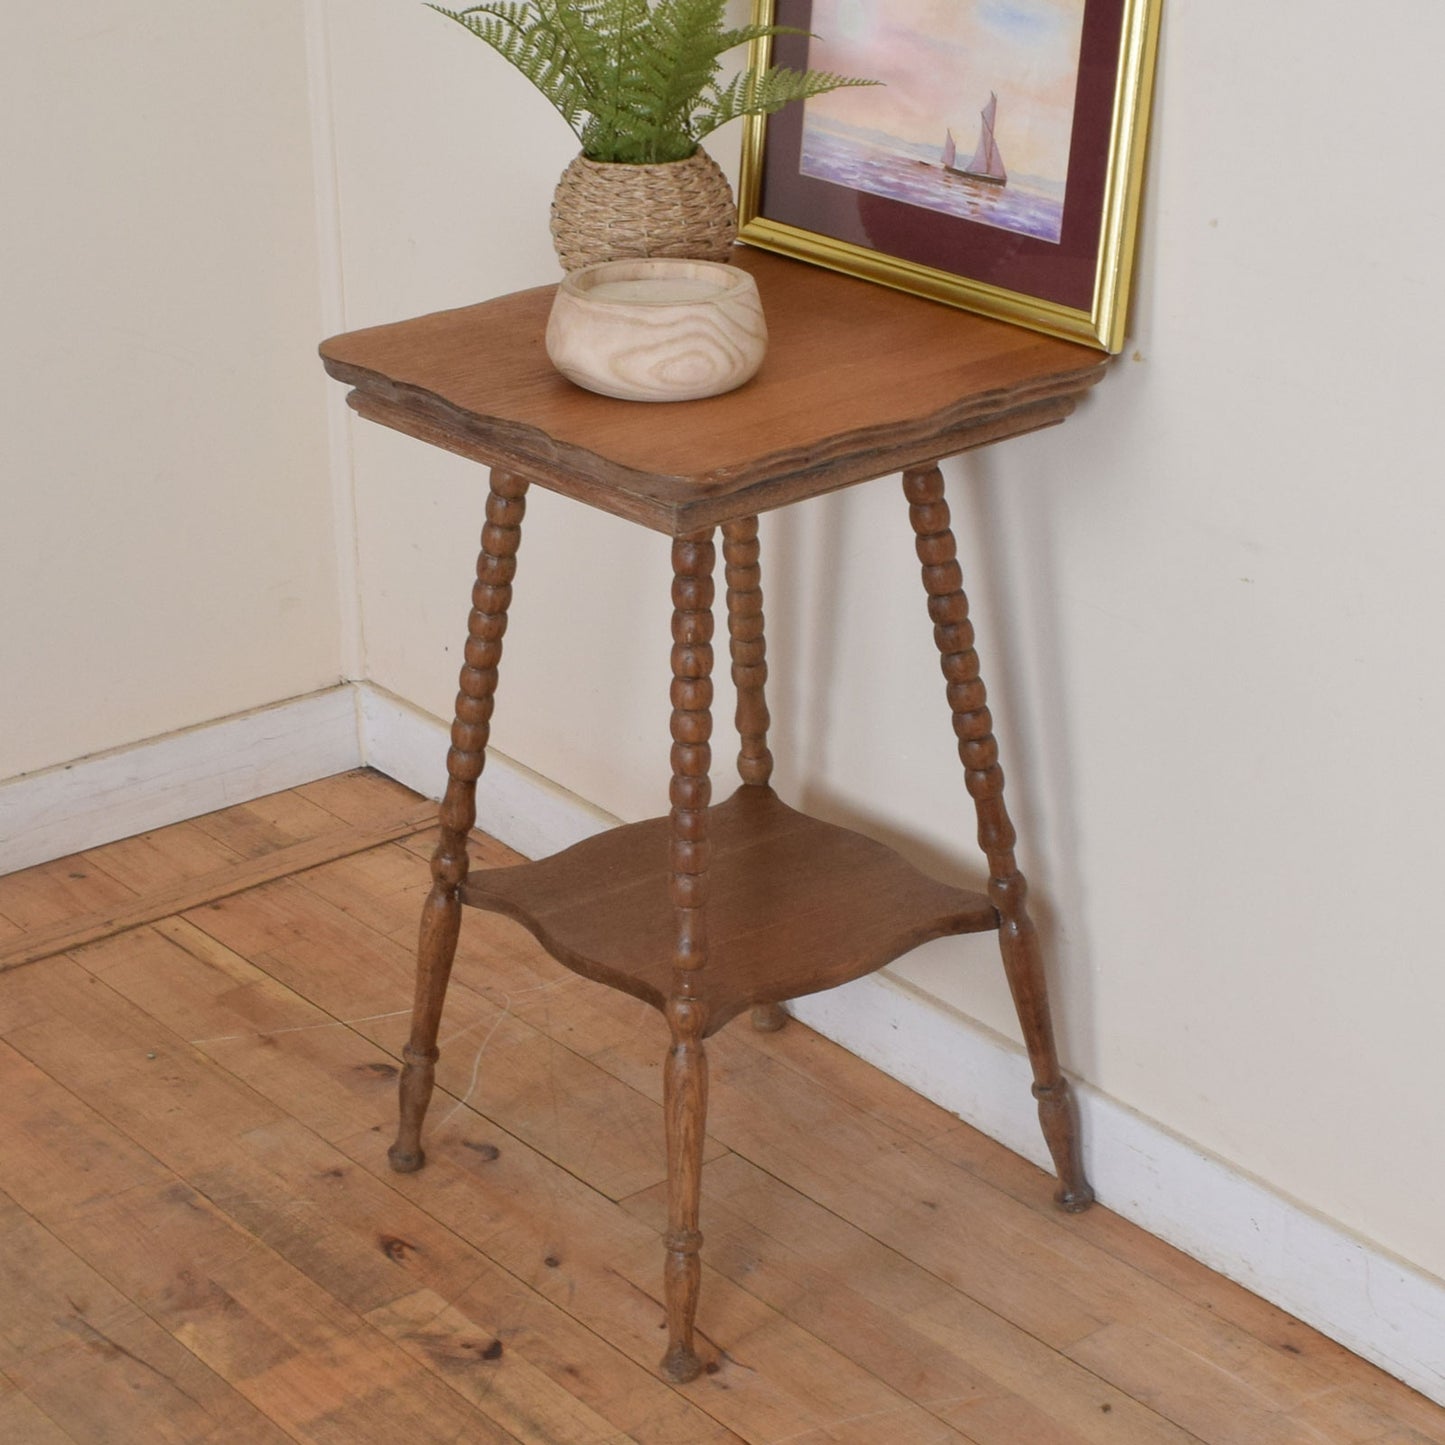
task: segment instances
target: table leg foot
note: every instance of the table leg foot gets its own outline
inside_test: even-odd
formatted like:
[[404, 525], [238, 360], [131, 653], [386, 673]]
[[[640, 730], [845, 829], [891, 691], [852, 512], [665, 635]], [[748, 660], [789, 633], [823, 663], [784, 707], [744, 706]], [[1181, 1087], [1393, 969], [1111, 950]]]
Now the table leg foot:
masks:
[[751, 1011], [751, 1026], [757, 1033], [773, 1033], [782, 1029], [788, 1021], [789, 1015], [780, 1003], [772, 1003], [755, 1006]]
[[1005, 970], [1034, 1075], [1033, 1094], [1037, 1102], [1040, 1125], [1061, 1186], [1054, 1199], [1065, 1212], [1080, 1213], [1092, 1206], [1095, 1197], [1084, 1173], [1077, 1116], [1072, 1095], [1058, 1060], [1037, 933], [1025, 907], [1026, 882], [1017, 869], [1000, 878], [997, 866], [988, 891], [1000, 913], [999, 941]]
[[416, 1172], [424, 1166], [425, 1154], [420, 1143], [421, 1128], [434, 1087], [435, 1067], [439, 1054], [435, 1047], [421, 1052], [409, 1045], [403, 1051], [403, 1066], [399, 1090], [400, 1121], [396, 1140], [388, 1151], [388, 1160], [393, 1171], [400, 1173]]
[[1095, 1203], [1095, 1195], [1085, 1176], [1079, 1152], [1078, 1126], [1072, 1094], [1066, 1081], [1060, 1078], [1055, 1085], [1046, 1087], [1035, 1084], [1033, 1092], [1037, 1100], [1041, 1126], [1062, 1187], [1054, 1195], [1056, 1204], [1066, 1213], [1083, 1213]]
[[692, 1349], [675, 1348], [669, 1350], [661, 1362], [661, 1371], [667, 1379], [676, 1384], [686, 1384], [697, 1378], [703, 1372], [703, 1363]]

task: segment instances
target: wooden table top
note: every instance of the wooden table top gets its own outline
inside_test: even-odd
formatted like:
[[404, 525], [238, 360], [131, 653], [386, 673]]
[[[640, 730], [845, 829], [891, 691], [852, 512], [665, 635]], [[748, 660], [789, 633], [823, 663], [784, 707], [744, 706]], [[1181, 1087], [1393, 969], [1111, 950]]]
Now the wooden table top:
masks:
[[733, 260], [757, 279], [771, 336], [768, 356], [758, 376], [734, 393], [698, 401], [660, 404], [618, 401], [581, 390], [554, 371], [544, 351], [544, 333], [555, 287], [545, 286], [463, 308], [337, 336], [320, 347], [328, 374], [354, 388], [348, 401], [362, 416], [671, 535], [681, 535], [1059, 422], [1102, 375], [1110, 359], [1102, 353], [751, 248], [738, 247]]

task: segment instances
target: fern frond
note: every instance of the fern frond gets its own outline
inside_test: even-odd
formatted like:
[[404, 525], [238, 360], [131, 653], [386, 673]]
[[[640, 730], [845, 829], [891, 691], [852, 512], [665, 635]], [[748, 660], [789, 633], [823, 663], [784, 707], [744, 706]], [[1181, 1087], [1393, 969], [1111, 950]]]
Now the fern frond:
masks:
[[587, 75], [568, 52], [566, 38], [533, 3], [509, 3], [499, 0], [495, 3], [475, 5], [464, 11], [454, 11], [433, 3], [427, 7], [456, 22], [492, 48], [519, 71], [549, 101], [580, 140], [584, 126], [584, 116], [594, 108]]
[[649, 44], [641, 60], [653, 93], [656, 118], [675, 134], [677, 144], [691, 146], [689, 119], [692, 105], [717, 72], [718, 42], [724, 32], [725, 0], [653, 0]]
[[719, 54], [759, 39], [780, 36], [803, 36], [812, 33], [800, 27], [773, 25], [750, 25], [725, 31], [720, 36]]
[[749, 73], [740, 74], [724, 87], [712, 87], [702, 98], [693, 116], [693, 134], [700, 141], [717, 128], [744, 115], [770, 114], [795, 101], [801, 101], [841, 88], [876, 85], [880, 82], [843, 76], [832, 72], [798, 71], [783, 67], [776, 67], [759, 76]]
[[651, 9], [646, 0], [604, 0], [603, 11], [595, 23], [605, 39], [609, 57], [609, 72], [605, 103], [593, 114], [583, 148], [590, 157], [631, 162], [646, 162], [655, 158], [658, 138], [663, 128], [656, 78], [649, 61], [654, 42]]

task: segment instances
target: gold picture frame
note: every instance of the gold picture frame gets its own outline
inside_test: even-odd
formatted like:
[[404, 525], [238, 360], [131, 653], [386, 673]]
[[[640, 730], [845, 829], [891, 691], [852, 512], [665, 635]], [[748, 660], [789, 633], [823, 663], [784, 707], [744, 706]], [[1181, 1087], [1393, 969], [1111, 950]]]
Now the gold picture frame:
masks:
[[[1031, 91], [1004, 66], [984, 79], [969, 78], [977, 93], [993, 95], [979, 115], [979, 148], [970, 162], [957, 166], [953, 130], [968, 118], [953, 112], [939, 116], [948, 133], [935, 161], [918, 135], [819, 116], [817, 101], [746, 122], [739, 199], [740, 239], [746, 243], [1114, 353], [1124, 345], [1162, 0], [958, 0], [950, 37], [938, 37], [938, 67], [921, 68], [929, 56], [927, 28], [909, 25], [908, 0], [753, 0], [754, 23], [790, 25], [811, 33], [819, 11], [835, 19], [851, 4], [849, 41], [834, 48], [810, 33], [754, 42], [748, 61], [755, 74], [772, 64], [835, 70], [881, 79], [906, 95], [941, 94], [950, 61], [958, 65], [958, 41], [968, 25], [1053, 17], [1057, 34], [1073, 44], [1072, 107], [1032, 118], [1025, 139], [1048, 134], [1045, 118], [1054, 122], [1051, 174], [1014, 181], [1006, 172], [1009, 131], [998, 112], [1013, 99], [1015, 117]], [[1029, 75], [1045, 63], [1018, 48], [1030, 43], [1027, 24], [987, 54], [1015, 58]], [[850, 98], [881, 95], [873, 90], [841, 90], [826, 98], [836, 115], [888, 115], [885, 106], [862, 112]], [[1061, 42], [1047, 59], [1057, 67], [1068, 54]]]

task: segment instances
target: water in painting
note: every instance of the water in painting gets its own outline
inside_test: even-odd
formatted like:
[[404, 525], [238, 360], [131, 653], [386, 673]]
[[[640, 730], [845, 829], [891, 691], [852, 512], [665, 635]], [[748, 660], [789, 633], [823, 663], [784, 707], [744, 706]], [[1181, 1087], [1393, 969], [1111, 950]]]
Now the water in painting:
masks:
[[811, 27], [821, 38], [810, 42], [809, 65], [882, 80], [883, 87], [835, 92], [807, 102], [801, 163], [804, 175], [1051, 242], [1061, 236], [1085, 0], [813, 0]]

